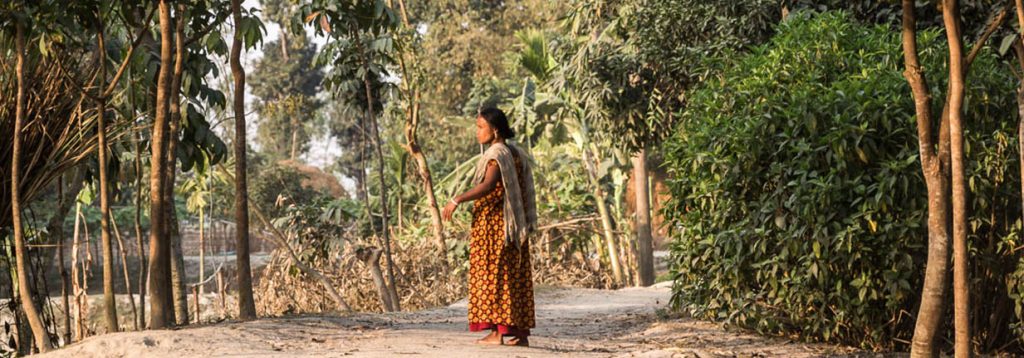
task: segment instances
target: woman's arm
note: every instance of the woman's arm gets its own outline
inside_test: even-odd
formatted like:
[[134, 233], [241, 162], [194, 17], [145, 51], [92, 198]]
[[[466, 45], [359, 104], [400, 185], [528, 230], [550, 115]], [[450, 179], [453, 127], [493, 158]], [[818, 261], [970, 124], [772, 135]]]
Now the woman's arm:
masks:
[[451, 219], [452, 214], [456, 208], [458, 204], [467, 201], [476, 200], [484, 196], [494, 189], [501, 178], [500, 169], [498, 165], [488, 165], [483, 181], [467, 191], [453, 198], [444, 208], [442, 216], [446, 221]]

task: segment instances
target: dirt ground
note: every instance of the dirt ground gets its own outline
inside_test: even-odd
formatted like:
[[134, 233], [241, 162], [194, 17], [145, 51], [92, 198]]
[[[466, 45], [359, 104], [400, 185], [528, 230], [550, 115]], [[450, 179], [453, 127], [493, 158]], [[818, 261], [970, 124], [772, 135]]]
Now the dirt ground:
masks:
[[120, 333], [96, 336], [43, 357], [173, 357], [196, 356], [239, 357], [340, 357], [344, 356], [389, 357], [408, 355], [427, 357], [474, 357], [479, 356], [534, 357], [564, 356], [597, 357], [811, 357], [854, 353], [848, 348], [797, 343], [726, 330], [718, 324], [682, 318], [667, 318], [662, 312], [670, 296], [668, 282], [646, 288], [629, 288], [617, 290], [541, 287], [536, 290], [537, 326], [532, 332], [531, 347], [485, 346], [473, 344], [484, 333], [467, 331], [465, 300], [442, 308], [421, 311], [386, 314], [314, 315], [268, 318], [247, 322], [229, 322], [179, 329]]

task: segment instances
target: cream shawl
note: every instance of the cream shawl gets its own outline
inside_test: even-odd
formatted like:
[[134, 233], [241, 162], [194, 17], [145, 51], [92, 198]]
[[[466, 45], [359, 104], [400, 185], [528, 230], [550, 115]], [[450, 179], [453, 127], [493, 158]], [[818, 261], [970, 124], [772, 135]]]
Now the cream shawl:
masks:
[[[504, 215], [506, 244], [514, 244], [516, 248], [520, 248], [528, 239], [528, 234], [536, 229], [537, 218], [533, 177], [528, 155], [519, 147], [511, 143], [505, 144], [497, 143], [491, 145], [483, 154], [477, 164], [473, 183], [479, 183], [483, 181], [487, 164], [490, 160], [494, 160], [498, 163], [505, 192], [504, 199]], [[512, 150], [516, 151], [523, 167], [522, 183], [519, 182]]]

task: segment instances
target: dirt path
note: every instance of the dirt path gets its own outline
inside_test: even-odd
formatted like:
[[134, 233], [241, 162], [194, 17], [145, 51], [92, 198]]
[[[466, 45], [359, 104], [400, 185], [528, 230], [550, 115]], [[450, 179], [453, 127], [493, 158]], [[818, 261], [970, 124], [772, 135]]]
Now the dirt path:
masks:
[[785, 357], [818, 356], [849, 352], [845, 349], [822, 345], [808, 345], [726, 331], [720, 325], [686, 319], [666, 319], [659, 316], [659, 309], [665, 306], [670, 296], [668, 285], [662, 284], [649, 288], [629, 288], [615, 291], [568, 288], [540, 288], [536, 291], [538, 328], [534, 329], [530, 347], [480, 346], [472, 343], [483, 333], [467, 332], [465, 300], [447, 307], [423, 311], [392, 314], [356, 314], [344, 316], [324, 315], [264, 319], [241, 323], [223, 323], [171, 331], [130, 332], [96, 336], [44, 357], [175, 357], [187, 356], [273, 357], [332, 357], [349, 356], [390, 357], [404, 355], [447, 358], [489, 356], [529, 357], [570, 356], [603, 357], [618, 356], [655, 357], [763, 357]]

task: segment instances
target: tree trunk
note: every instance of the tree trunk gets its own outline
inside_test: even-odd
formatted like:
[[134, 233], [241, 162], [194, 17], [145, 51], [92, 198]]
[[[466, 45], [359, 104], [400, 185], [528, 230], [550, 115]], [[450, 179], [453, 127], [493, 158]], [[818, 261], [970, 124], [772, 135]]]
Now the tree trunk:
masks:
[[610, 214], [605, 199], [605, 194], [600, 184], [597, 171], [594, 164], [594, 158], [592, 158], [590, 149], [584, 144], [583, 152], [584, 158], [583, 158], [594, 193], [595, 201], [600, 217], [609, 259], [611, 266], [616, 286], [624, 282], [623, 272], [614, 233], [612, 226]]
[[[196, 282], [202, 283], [205, 279], [205, 234], [204, 227], [205, 225], [204, 206], [201, 205], [199, 209], [199, 276]], [[204, 292], [203, 288], [204, 284], [200, 284], [198, 288], [198, 293], [201, 297]], [[197, 310], [196, 315], [198, 320], [199, 313]]]
[[11, 169], [11, 196], [13, 236], [15, 247], [18, 288], [21, 305], [32, 331], [36, 345], [40, 352], [50, 351], [51, 343], [48, 334], [33, 300], [30, 290], [30, 283], [28, 267], [28, 251], [25, 244], [24, 233], [21, 218], [20, 186], [21, 144], [21, 132], [25, 121], [26, 81], [24, 71], [25, 63], [25, 34], [24, 26], [20, 21], [16, 21], [16, 32], [15, 36], [16, 50], [16, 69], [17, 85], [15, 119], [13, 138]]
[[61, 278], [61, 289], [62, 305], [64, 312], [63, 318], [65, 331], [62, 337], [64, 345], [71, 344], [71, 335], [70, 304], [68, 294], [69, 289], [68, 287], [69, 281], [67, 269], [65, 262], [64, 247], [66, 240], [65, 233], [63, 229], [63, 221], [67, 208], [71, 207], [67, 203], [63, 188], [64, 184], [62, 175], [58, 181], [58, 195], [60, 203], [59, 206], [61, 209], [55, 217], [55, 219], [52, 223], [50, 231], [57, 238], [57, 242], [58, 267]]
[[389, 218], [387, 188], [384, 172], [384, 161], [380, 133], [374, 108], [375, 97], [372, 92], [369, 61], [362, 43], [358, 29], [352, 28], [352, 32], [361, 58], [364, 71], [363, 80], [367, 101], [367, 111], [373, 132], [374, 138], [373, 144], [375, 149], [378, 163], [378, 173], [380, 185], [380, 197], [382, 216], [382, 233], [389, 285], [389, 291], [395, 310], [400, 311], [400, 301], [397, 291], [391, 248], [391, 244], [389, 232]]
[[235, 187], [236, 253], [236, 257], [239, 303], [239, 319], [248, 320], [256, 318], [255, 306], [253, 297], [252, 280], [249, 256], [249, 226], [247, 180], [246, 169], [246, 128], [244, 108], [245, 75], [244, 70], [240, 62], [240, 54], [242, 50], [241, 36], [239, 26], [241, 19], [240, 0], [231, 0], [235, 29], [230, 58], [230, 62], [234, 83], [235, 138], [234, 142], [235, 168]]
[[[432, 232], [434, 240], [442, 259], [442, 264], [447, 270], [447, 247], [444, 236], [443, 222], [434, 191], [432, 177], [426, 157], [418, 143], [417, 132], [420, 121], [419, 111], [420, 107], [420, 100], [419, 83], [416, 77], [416, 71], [415, 62], [411, 64], [412, 70], [407, 70], [404, 51], [399, 58], [404, 77], [408, 81], [403, 81], [406, 86], [406, 95], [409, 100], [408, 114], [404, 129], [407, 144], [405, 148], [416, 163], [418, 173], [428, 200], [428, 207], [431, 217]], [[409, 20], [405, 5], [403, 0], [398, 0], [402, 21], [406, 29], [413, 30]], [[418, 56], [418, 52], [413, 46], [413, 56]]]
[[640, 149], [633, 157], [634, 183], [636, 206], [637, 261], [638, 281], [638, 286], [648, 286], [653, 285], [655, 278], [653, 255], [650, 205], [647, 182], [648, 182], [646, 149]]
[[381, 301], [383, 310], [388, 311], [393, 311], [393, 303], [390, 299], [391, 297], [379, 263], [382, 250], [377, 248], [364, 248], [357, 251], [357, 257], [367, 265], [377, 289], [379, 297]]
[[949, 81], [950, 92], [948, 104], [949, 110], [950, 142], [951, 147], [952, 191], [953, 260], [955, 343], [955, 357], [966, 358], [971, 356], [971, 338], [969, 316], [969, 291], [968, 272], [966, 188], [964, 180], [964, 138], [961, 118], [964, 96], [964, 61], [962, 51], [963, 46], [960, 31], [958, 3], [954, 0], [943, 0], [943, 18], [949, 46]]
[[175, 323], [180, 326], [189, 324], [187, 294], [185, 284], [187, 280], [181, 246], [181, 237], [174, 197], [174, 191], [176, 180], [176, 150], [179, 140], [181, 121], [181, 80], [184, 68], [185, 53], [185, 38], [184, 34], [185, 20], [185, 4], [178, 3], [175, 21], [175, 29], [174, 66], [171, 82], [169, 105], [169, 128], [165, 186], [164, 188], [166, 217], [167, 221], [166, 228], [171, 247], [171, 280]]
[[75, 301], [75, 338], [79, 341], [84, 339], [84, 334], [82, 316], [82, 302], [80, 297], [81, 293], [81, 288], [78, 263], [79, 245], [79, 231], [81, 220], [81, 203], [76, 201], [75, 222], [72, 240], [71, 267], [72, 294]]
[[51, 233], [51, 238], [57, 249], [58, 270], [61, 277], [61, 295], [64, 314], [63, 318], [65, 331], [61, 335], [64, 345], [70, 344], [72, 336], [71, 329], [71, 309], [69, 297], [70, 287], [69, 289], [70, 280], [65, 260], [65, 255], [66, 233], [64, 230], [64, 221], [72, 205], [76, 200], [67, 200], [67, 193], [77, 194], [80, 190], [83, 182], [77, 173], [71, 176], [73, 178], [68, 188], [65, 188], [65, 183], [63, 174], [59, 177], [57, 186], [58, 192], [58, 208], [54, 215], [50, 220], [47, 226], [47, 231]]
[[171, 290], [170, 263], [170, 243], [166, 234], [165, 205], [172, 204], [165, 202], [164, 190], [165, 190], [168, 126], [168, 108], [170, 97], [172, 61], [172, 44], [173, 36], [169, 0], [160, 0], [159, 5], [159, 18], [161, 38], [160, 63], [156, 99], [156, 113], [154, 118], [151, 153], [150, 196], [151, 205], [150, 260], [150, 279], [151, 305], [150, 326], [154, 330], [174, 325], [173, 299]]
[[911, 88], [915, 104], [921, 165], [928, 193], [928, 254], [920, 304], [911, 347], [911, 356], [916, 357], [936, 357], [939, 352], [935, 344], [935, 338], [941, 325], [949, 262], [949, 253], [948, 248], [951, 225], [950, 185], [946, 170], [946, 164], [950, 160], [949, 126], [945, 109], [940, 119], [938, 153], [934, 149], [933, 132], [930, 103], [931, 95], [924, 75], [919, 64], [916, 43], [916, 23], [913, 0], [902, 0], [902, 44], [905, 63], [904, 74]]
[[145, 311], [146, 306], [145, 302], [148, 272], [147, 258], [144, 253], [145, 249], [141, 225], [142, 195], [141, 196], [143, 171], [142, 170], [141, 157], [143, 148], [139, 139], [141, 133], [132, 133], [132, 139], [134, 143], [136, 153], [134, 163], [136, 173], [135, 180], [136, 189], [135, 198], [135, 210], [134, 221], [137, 250], [137, 254], [139, 258], [138, 268], [139, 306], [140, 310], [137, 320], [137, 325], [138, 329], [146, 328]]
[[[98, 157], [99, 169], [101, 241], [103, 254], [103, 287], [104, 319], [108, 332], [118, 332], [119, 328], [116, 310], [116, 302], [113, 285], [115, 273], [113, 266], [113, 254], [110, 231], [110, 223], [108, 163], [107, 158], [109, 154], [106, 133], [105, 113], [106, 109], [106, 100], [101, 93], [97, 100]], [[104, 36], [104, 27], [101, 19], [97, 26], [97, 46], [100, 84], [106, 84], [106, 56]]]
[[428, 210], [431, 216], [432, 233], [436, 246], [442, 256], [442, 264], [447, 266], [447, 246], [444, 234], [444, 229], [441, 214], [434, 191], [434, 185], [426, 158], [420, 147], [414, 141], [410, 141], [410, 147], [416, 146], [410, 150], [410, 154], [417, 164], [417, 172], [422, 181], [423, 189], [427, 197], [428, 206]]
[[135, 303], [128, 268], [127, 253], [121, 236], [119, 230], [118, 225], [115, 218], [111, 217], [112, 226], [118, 246], [122, 270], [125, 288], [128, 294], [133, 320], [132, 320], [136, 325], [135, 329], [139, 331], [140, 327], [137, 325], [138, 319], [138, 310]]
[[363, 121], [359, 121], [360, 133], [359, 164], [359, 175], [357, 175], [359, 194], [363, 204], [364, 212], [371, 226], [371, 230], [376, 230], [376, 224], [374, 223], [374, 219], [368, 193], [366, 173], [366, 156], [367, 136], [365, 127]]
[[[1017, 91], [1018, 117], [1018, 139], [1019, 159], [1021, 178], [1021, 188], [1022, 198], [1024, 198], [1024, 78], [1023, 76]], [[1024, 32], [1021, 32], [1021, 41], [1016, 41], [1014, 48], [1022, 75], [1024, 76]], [[1018, 20], [1018, 24], [1020, 28], [1024, 28], [1024, 0], [1015, 0], [1016, 13]], [[1022, 222], [1024, 222], [1024, 211], [1022, 211]]]

